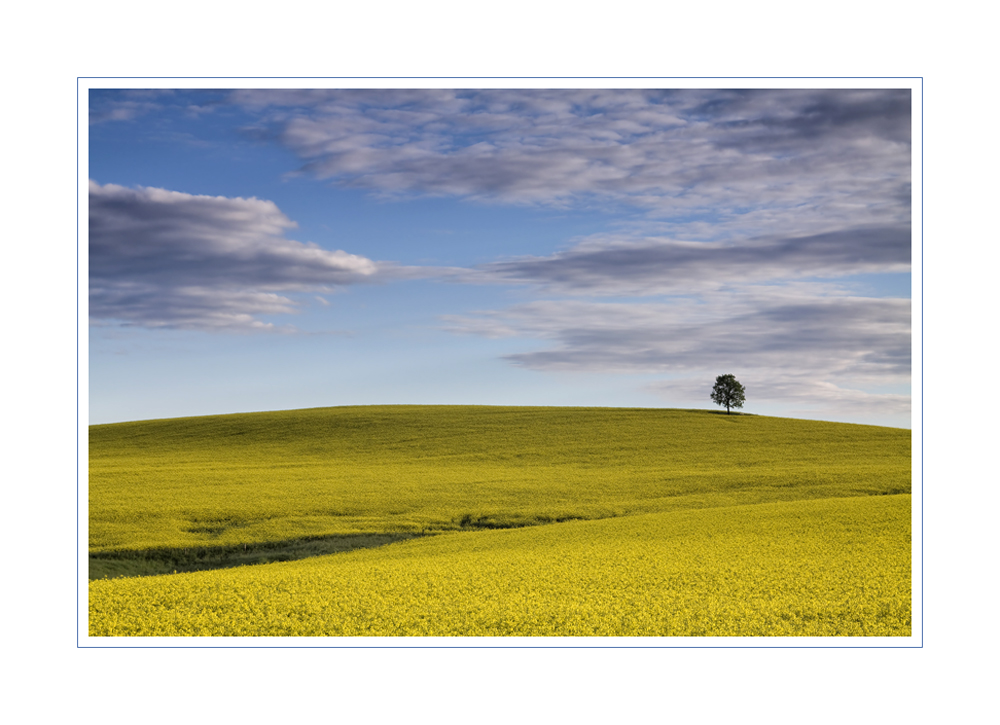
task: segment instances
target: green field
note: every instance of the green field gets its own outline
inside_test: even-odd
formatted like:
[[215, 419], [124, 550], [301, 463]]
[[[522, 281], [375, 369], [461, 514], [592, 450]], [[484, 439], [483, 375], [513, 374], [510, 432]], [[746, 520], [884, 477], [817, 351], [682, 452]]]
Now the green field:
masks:
[[870, 635], [910, 635], [910, 434], [909, 430], [698, 411], [639, 409], [452, 406], [367, 406], [204, 417], [95, 426], [90, 428], [90, 635]]

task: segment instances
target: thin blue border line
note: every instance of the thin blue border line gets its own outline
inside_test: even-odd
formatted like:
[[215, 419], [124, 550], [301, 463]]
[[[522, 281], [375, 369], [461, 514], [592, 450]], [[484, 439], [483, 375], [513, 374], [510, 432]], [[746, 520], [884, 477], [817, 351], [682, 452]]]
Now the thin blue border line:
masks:
[[[80, 162], [79, 158], [80, 144], [79, 109], [80, 103], [80, 78], [77, 78], [76, 101], [76, 121], [77, 125], [76, 142], [76, 209], [77, 213], [76, 224], [77, 239], [76, 258], [76, 322], [77, 326], [76, 335], [76, 440], [75, 444], [77, 460], [76, 515], [77, 534], [76, 555], [77, 585], [77, 607], [80, 605], [80, 544], [79, 539], [80, 517], [80, 488], [79, 484], [80, 470], [80, 447], [79, 443], [80, 431], [80, 336], [79, 281], [80, 251], [79, 237], [80, 233], [79, 214], [79, 170]], [[80, 647], [80, 611], [76, 610], [76, 620], [77, 646]]]
[[211, 647], [192, 645], [167, 646], [163, 645], [96, 645], [85, 649], [236, 649], [240, 650], [253, 649], [378, 649], [382, 650], [397, 649], [644, 649], [823, 649], [845, 650], [850, 649], [916, 649], [921, 647], [901, 645], [889, 645], [882, 647], [875, 647], [859, 645], [844, 646], [810, 645], [797, 646], [787, 645], [774, 646], [756, 645], [746, 647], [735, 645], [712, 646], [684, 645], [643, 646], [635, 645], [611, 645], [607, 646], [593, 645], [556, 645], [552, 646], [506, 645], [502, 646], [492, 645], [422, 645], [418, 646], [400, 645], [373, 646], [355, 645], [320, 645], [316, 646], [296, 645], [261, 645], [245, 646], [222, 645]]
[[[76, 611], [77, 648], [94, 649], [372, 649], [920, 649], [924, 648], [924, 488], [923, 484], [924, 458], [923, 430], [924, 416], [924, 295], [924, 189], [924, 76], [771, 76], [758, 78], [811, 79], [854, 78], [874, 80], [881, 78], [920, 80], [921, 99], [921, 352], [921, 578], [921, 636], [919, 645], [889, 645], [877, 647], [854, 645], [841, 647], [821, 645], [760, 645], [740, 646], [652, 645], [648, 646], [626, 645], [556, 645], [546, 646], [506, 645], [387, 645], [383, 647], [359, 645], [254, 645], [243, 647], [228, 645], [209, 647], [194, 645], [89, 645], [85, 647], [80, 644], [79, 611]], [[79, 165], [80, 131], [78, 125], [76, 142], [77, 152], [76, 166], [77, 252], [76, 308], [77, 320], [76, 350], [77, 354], [77, 421], [76, 425], [77, 477], [77, 607], [80, 601], [79, 554], [79, 482], [80, 478], [79, 447], [80, 409], [79, 350], [80, 325], [79, 310]], [[495, 79], [510, 78], [610, 79], [629, 78], [654, 79], [706, 79], [729, 78], [754, 79], [759, 77], [729, 76], [688, 76], [674, 77], [610, 76], [551, 77], [511, 76], [473, 77], [457, 76], [416, 77], [404, 76], [319, 76], [315, 77], [282, 76], [278, 77], [258, 77], [262, 79], [320, 78], [331, 79], [380, 79], [403, 78], [407, 79], [488, 78]], [[79, 121], [80, 80], [106, 78], [168, 78], [211, 79], [216, 77], [166, 76], [153, 77], [105, 76], [91, 77], [81, 76], [77, 78], [77, 125]], [[259, 76], [229, 76], [225, 78], [251, 79]]]
[[105, 79], [190, 79], [208, 80], [249, 79], [274, 80], [299, 79], [306, 80], [316, 79], [339, 80], [385, 80], [394, 79], [419, 80], [434, 80], [461, 79], [465, 80], [518, 79], [546, 80], [550, 79], [567, 80], [578, 80], [582, 79], [605, 80], [627, 79], [660, 80], [689, 79], [693, 80], [736, 79], [754, 80], [779, 79], [805, 80], [814, 79], [866, 79], [870, 80], [891, 79], [899, 79], [920, 80], [922, 91], [923, 76], [736, 76], [677, 76], [673, 77], [655, 76], [481, 76], [313, 76], [229, 76], [222, 77], [180, 76], [98, 76], [96, 77], [78, 77], [78, 80]]

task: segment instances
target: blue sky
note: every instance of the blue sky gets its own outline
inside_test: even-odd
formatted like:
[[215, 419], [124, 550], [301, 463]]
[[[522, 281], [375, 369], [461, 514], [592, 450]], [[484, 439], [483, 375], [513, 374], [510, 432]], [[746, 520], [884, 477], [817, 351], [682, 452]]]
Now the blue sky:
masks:
[[911, 92], [905, 89], [354, 90], [91, 90], [89, 100], [89, 407], [91, 423], [273, 409], [381, 403], [568, 405], [714, 408], [708, 397], [716, 375], [733, 372], [748, 390], [745, 412], [909, 427], [911, 411]]

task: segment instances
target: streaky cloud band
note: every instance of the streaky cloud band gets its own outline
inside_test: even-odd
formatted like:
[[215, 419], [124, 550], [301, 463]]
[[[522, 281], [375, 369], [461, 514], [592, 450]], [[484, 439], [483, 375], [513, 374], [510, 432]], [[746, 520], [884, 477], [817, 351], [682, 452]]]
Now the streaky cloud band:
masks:
[[271, 201], [195, 195], [144, 186], [136, 189], [90, 181], [89, 195], [90, 316], [94, 320], [116, 320], [126, 325], [209, 330], [258, 330], [274, 328], [272, 324], [261, 321], [258, 316], [295, 312], [296, 302], [280, 293], [319, 291], [365, 281], [377, 274], [378, 264], [366, 258], [284, 238], [284, 232], [297, 226]]

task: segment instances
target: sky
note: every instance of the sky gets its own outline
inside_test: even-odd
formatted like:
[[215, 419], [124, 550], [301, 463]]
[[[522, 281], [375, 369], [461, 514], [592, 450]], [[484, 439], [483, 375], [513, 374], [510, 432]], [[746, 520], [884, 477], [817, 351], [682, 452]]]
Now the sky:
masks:
[[912, 98], [909, 88], [713, 89], [93, 89], [88, 98], [89, 417], [91, 423], [339, 405], [396, 404], [560, 405], [717, 409], [708, 397], [716, 376], [733, 373], [746, 389], [746, 413], [906, 427], [911, 425]]

